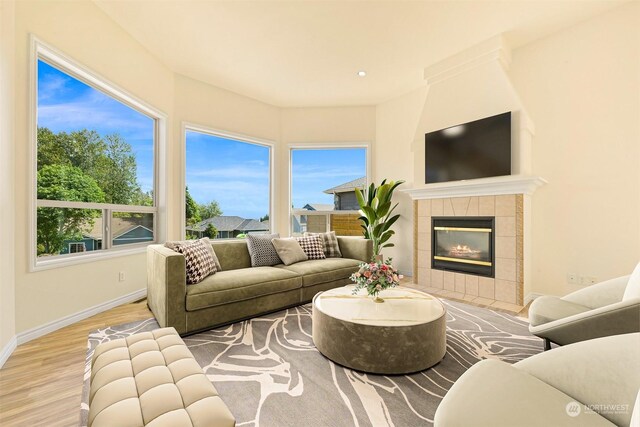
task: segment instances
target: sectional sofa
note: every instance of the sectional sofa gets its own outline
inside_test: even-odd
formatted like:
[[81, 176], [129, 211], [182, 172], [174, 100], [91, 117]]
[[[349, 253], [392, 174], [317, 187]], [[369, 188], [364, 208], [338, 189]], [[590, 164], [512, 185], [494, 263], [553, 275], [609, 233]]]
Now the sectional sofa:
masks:
[[309, 302], [317, 292], [349, 284], [349, 277], [362, 262], [370, 261], [373, 255], [373, 246], [370, 240], [354, 237], [337, 237], [342, 257], [303, 261], [287, 266], [282, 264], [266, 267], [252, 267], [246, 240], [211, 241], [222, 270], [193, 285], [186, 285], [185, 260], [183, 255], [161, 245], [149, 245], [147, 251], [147, 293], [148, 305], [161, 327], [174, 327], [181, 336]]

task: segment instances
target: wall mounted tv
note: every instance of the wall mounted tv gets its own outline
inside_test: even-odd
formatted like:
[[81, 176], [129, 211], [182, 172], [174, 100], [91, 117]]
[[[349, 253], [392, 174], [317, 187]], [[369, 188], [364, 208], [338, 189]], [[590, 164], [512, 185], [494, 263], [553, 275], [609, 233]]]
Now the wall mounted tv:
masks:
[[425, 134], [425, 184], [464, 180], [488, 177], [511, 175], [511, 111], [498, 115], [481, 119]]

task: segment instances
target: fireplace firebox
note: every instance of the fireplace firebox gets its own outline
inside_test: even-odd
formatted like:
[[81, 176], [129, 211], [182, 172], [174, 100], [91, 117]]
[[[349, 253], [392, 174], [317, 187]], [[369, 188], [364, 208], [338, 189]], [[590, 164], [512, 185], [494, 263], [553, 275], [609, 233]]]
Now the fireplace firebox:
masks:
[[451, 271], [489, 277], [494, 277], [495, 258], [494, 253], [494, 217], [432, 217], [432, 269]]

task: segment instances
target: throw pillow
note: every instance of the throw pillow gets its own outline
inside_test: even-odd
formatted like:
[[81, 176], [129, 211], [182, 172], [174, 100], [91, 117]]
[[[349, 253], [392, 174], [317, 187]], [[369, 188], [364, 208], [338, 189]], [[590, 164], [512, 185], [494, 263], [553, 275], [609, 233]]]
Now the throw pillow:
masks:
[[341, 258], [342, 256], [339, 246], [338, 240], [334, 230], [329, 232], [321, 233], [315, 233], [305, 232], [304, 237], [313, 236], [319, 236], [322, 238], [324, 246], [324, 253], [326, 258]]
[[622, 300], [626, 301], [633, 298], [640, 298], [640, 263], [638, 263], [630, 277], [624, 292]]
[[290, 265], [302, 261], [308, 260], [308, 257], [300, 246], [296, 239], [292, 238], [276, 238], [272, 239], [272, 243], [279, 257], [285, 265]]
[[248, 248], [251, 260], [252, 267], [265, 266], [270, 266], [282, 263], [271, 241], [275, 238], [280, 238], [279, 234], [248, 234], [246, 237]]
[[306, 237], [297, 237], [296, 239], [300, 246], [307, 256], [309, 260], [325, 259], [324, 248], [324, 244], [322, 238], [319, 236], [308, 236]]
[[202, 240], [195, 240], [190, 243], [182, 244], [176, 246], [176, 252], [183, 254], [185, 259], [186, 275], [186, 284], [196, 284], [200, 282], [209, 275], [216, 272], [216, 268], [214, 260], [211, 254], [210, 245]]
[[[208, 245], [216, 267], [216, 271], [222, 271], [222, 269], [218, 258], [214, 251], [213, 247], [209, 238], [205, 237], [205, 238], [200, 239]], [[191, 243], [196, 240], [184, 240], [182, 241], [169, 241], [165, 242], [165, 247], [166, 247], [177, 252], [176, 246]]]

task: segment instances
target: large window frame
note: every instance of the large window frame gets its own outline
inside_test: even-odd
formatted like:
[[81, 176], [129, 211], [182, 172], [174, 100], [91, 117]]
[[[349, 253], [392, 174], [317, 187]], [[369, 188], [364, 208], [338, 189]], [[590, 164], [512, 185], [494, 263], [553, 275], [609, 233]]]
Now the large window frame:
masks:
[[[293, 219], [294, 215], [318, 216], [325, 216], [326, 220], [326, 229], [330, 231], [330, 215], [337, 211], [309, 211], [301, 209], [293, 209], [293, 150], [305, 150], [358, 149], [365, 149], [365, 163], [366, 185], [369, 186], [372, 179], [372, 170], [371, 166], [372, 152], [373, 148], [371, 142], [344, 142], [342, 143], [298, 143], [288, 144], [288, 177], [287, 181], [288, 189], [288, 229], [289, 235], [293, 235]], [[345, 214], [355, 214], [360, 212], [358, 211], [344, 210], [339, 212]]]
[[[30, 221], [29, 240], [30, 272], [50, 269], [139, 253], [143, 253], [148, 245], [164, 240], [166, 233], [166, 220], [160, 215], [166, 199], [165, 188], [166, 180], [160, 172], [165, 165], [167, 115], [131, 94], [68, 56], [31, 35], [30, 64], [30, 166], [29, 177], [31, 181], [29, 203], [29, 213]], [[153, 206], [124, 205], [104, 203], [75, 202], [37, 199], [37, 152], [38, 100], [38, 60], [43, 61], [82, 82], [150, 118], [154, 121], [153, 198]], [[37, 257], [37, 211], [38, 207], [96, 209], [102, 211], [102, 226], [103, 236], [101, 249], [87, 252], [62, 254], [45, 257]], [[117, 212], [136, 213], [153, 213], [154, 241], [125, 245], [113, 245], [110, 226], [112, 214]]]
[[[182, 122], [181, 129], [181, 148], [182, 158], [181, 189], [186, 188], [186, 175], [187, 171], [186, 158], [186, 138], [189, 131], [255, 145], [266, 147], [269, 151], [269, 217], [270, 233], [278, 233], [277, 226], [275, 203], [275, 177], [274, 158], [275, 142], [270, 140], [231, 132], [217, 129], [203, 125], [189, 122]], [[186, 212], [184, 208], [186, 201], [185, 192], [184, 190], [180, 192], [181, 220], [181, 238], [186, 240]], [[240, 240], [237, 238], [225, 238], [225, 240]]]

